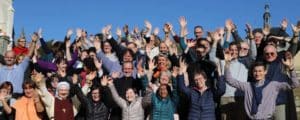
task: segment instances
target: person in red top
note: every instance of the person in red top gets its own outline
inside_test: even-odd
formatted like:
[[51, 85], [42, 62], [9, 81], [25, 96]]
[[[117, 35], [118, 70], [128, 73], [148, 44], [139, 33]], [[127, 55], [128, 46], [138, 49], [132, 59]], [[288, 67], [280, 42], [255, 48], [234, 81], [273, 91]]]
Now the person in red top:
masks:
[[17, 40], [17, 44], [13, 49], [14, 53], [17, 55], [24, 54], [28, 54], [29, 50], [26, 46], [26, 41], [24, 37], [22, 37]]

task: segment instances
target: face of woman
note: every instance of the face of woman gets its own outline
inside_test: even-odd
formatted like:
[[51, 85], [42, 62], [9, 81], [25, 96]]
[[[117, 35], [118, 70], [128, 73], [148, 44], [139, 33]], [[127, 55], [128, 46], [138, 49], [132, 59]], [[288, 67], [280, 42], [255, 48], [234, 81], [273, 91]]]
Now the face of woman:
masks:
[[134, 89], [128, 89], [126, 92], [126, 100], [130, 102], [134, 101], [136, 98], [136, 96], [133, 90]]
[[123, 57], [123, 61], [126, 62], [132, 62], [133, 60], [133, 58], [129, 52], [126, 52]]
[[159, 87], [159, 96], [164, 99], [165, 97], [166, 99], [168, 95], [168, 91], [166, 85], [163, 85]]
[[4, 88], [3, 88], [1, 89], [0, 90], [0, 96], [7, 96], [9, 94], [8, 89]]
[[67, 86], [61, 86], [59, 90], [58, 88], [58, 96], [63, 99], [66, 99], [68, 97], [69, 93], [69, 88], [68, 90]]
[[158, 67], [165, 66], [167, 65], [167, 59], [164, 57], [158, 57]]
[[103, 50], [105, 54], [106, 53], [107, 55], [107, 53], [111, 53], [112, 48], [110, 44], [107, 42], [105, 42], [103, 46]]
[[56, 77], [54, 77], [51, 82], [51, 84], [53, 88], [57, 88], [57, 83], [58, 85], [59, 79]]
[[67, 66], [66, 62], [65, 61], [61, 61], [58, 65], [57, 63], [57, 68], [60, 69], [66, 70]]
[[32, 98], [34, 94], [34, 88], [30, 87], [31, 86], [27, 86], [23, 89], [24, 91], [25, 97], [30, 98]]
[[162, 73], [160, 77], [160, 84], [168, 84], [170, 80], [167, 74], [166, 73]]

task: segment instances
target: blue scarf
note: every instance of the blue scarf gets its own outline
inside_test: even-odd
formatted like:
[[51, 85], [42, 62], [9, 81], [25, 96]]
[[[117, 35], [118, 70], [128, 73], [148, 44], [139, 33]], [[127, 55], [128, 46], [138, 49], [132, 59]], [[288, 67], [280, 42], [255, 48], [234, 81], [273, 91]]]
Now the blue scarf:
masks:
[[255, 82], [251, 82], [251, 86], [253, 93], [252, 102], [251, 111], [251, 115], [253, 115], [257, 113], [258, 111], [258, 106], [261, 104], [263, 95], [262, 96], [263, 89], [267, 86], [269, 82], [266, 80], [265, 80], [263, 85], [258, 87], [255, 85]]

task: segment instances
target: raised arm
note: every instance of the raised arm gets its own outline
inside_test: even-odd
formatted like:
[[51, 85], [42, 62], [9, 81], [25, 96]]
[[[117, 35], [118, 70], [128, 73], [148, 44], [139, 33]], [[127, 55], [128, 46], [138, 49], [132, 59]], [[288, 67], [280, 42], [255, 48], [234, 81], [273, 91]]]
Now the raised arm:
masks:
[[296, 75], [294, 64], [292, 57], [291, 56], [288, 58], [285, 59], [287, 60], [282, 60], [282, 62], [285, 66], [288, 71], [289, 71], [291, 82], [291, 84], [288, 84], [287, 82], [283, 82], [277, 84], [279, 85], [277, 86], [279, 89], [280, 90], [284, 90], [293, 89], [300, 86], [299, 80], [298, 79]]
[[[178, 86], [179, 90], [186, 94], [189, 98], [191, 94], [191, 89], [190, 89], [186, 86], [184, 81], [185, 77], [184, 78], [184, 73], [186, 73], [187, 67], [187, 65], [181, 57], [179, 64], [180, 64], [179, 73], [178, 77], [177, 75], [178, 82]], [[174, 74], [174, 71], [173, 72]]]
[[247, 84], [248, 83], [241, 82], [232, 77], [232, 75], [230, 69], [230, 62], [232, 58], [230, 54], [231, 53], [225, 53], [225, 62], [226, 60], [225, 67], [225, 80], [230, 86], [234, 87], [243, 91], [245, 91]]

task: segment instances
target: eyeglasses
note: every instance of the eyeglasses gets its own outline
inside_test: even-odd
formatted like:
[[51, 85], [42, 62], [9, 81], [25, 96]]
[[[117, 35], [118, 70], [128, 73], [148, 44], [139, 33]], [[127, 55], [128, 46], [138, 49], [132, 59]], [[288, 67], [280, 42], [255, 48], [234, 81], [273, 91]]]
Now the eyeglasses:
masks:
[[241, 50], [250, 50], [247, 48], [241, 48]]
[[276, 54], [273, 52], [267, 52], [263, 54], [273, 56]]
[[27, 41], [17, 41], [20, 42], [24, 42], [25, 43]]

